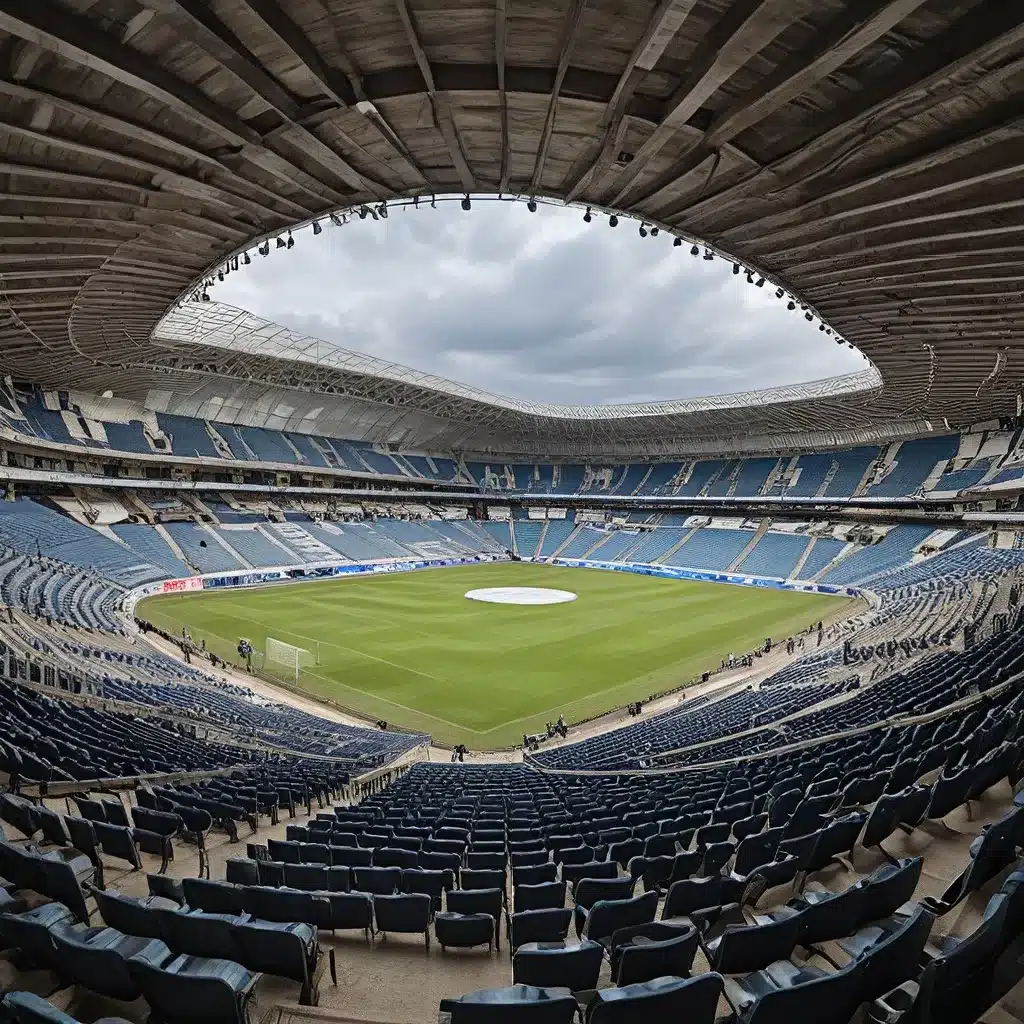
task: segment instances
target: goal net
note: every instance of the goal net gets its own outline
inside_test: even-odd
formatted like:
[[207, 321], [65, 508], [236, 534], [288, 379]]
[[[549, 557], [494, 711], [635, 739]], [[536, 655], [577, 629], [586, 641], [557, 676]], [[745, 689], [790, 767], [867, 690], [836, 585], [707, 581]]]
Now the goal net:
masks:
[[265, 641], [264, 658], [264, 670], [275, 674], [279, 672], [298, 680], [301, 668], [316, 663], [316, 659], [311, 651], [267, 636]]

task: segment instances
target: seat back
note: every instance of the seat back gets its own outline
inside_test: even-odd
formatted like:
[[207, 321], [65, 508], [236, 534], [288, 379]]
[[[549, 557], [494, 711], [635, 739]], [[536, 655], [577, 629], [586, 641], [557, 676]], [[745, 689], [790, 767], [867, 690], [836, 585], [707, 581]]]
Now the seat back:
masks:
[[934, 918], [924, 907], [918, 907], [913, 914], [891, 933], [874, 944], [859, 958], [863, 968], [860, 1001], [870, 1001], [917, 976], [922, 955]]
[[603, 947], [598, 943], [585, 940], [577, 944], [568, 944], [560, 948], [557, 944], [529, 943], [518, 948], [513, 958], [513, 983], [549, 987], [565, 987], [575, 992], [596, 989], [603, 959]]
[[186, 877], [181, 880], [186, 903], [190, 908], [201, 910], [208, 913], [237, 915], [243, 912], [243, 892], [232, 882]]
[[543, 989], [532, 986], [516, 985], [509, 988], [483, 990], [465, 995], [442, 1005], [451, 1012], [451, 1024], [559, 1024], [572, 1024], [578, 1009], [575, 998], [564, 988]]
[[328, 878], [328, 869], [323, 863], [303, 863], [297, 864], [285, 863], [283, 867], [285, 885], [291, 888], [300, 889], [308, 891], [323, 891], [329, 889]]
[[391, 895], [397, 893], [401, 885], [402, 872], [400, 868], [393, 867], [383, 868], [369, 867], [371, 868], [355, 868], [352, 873], [353, 877], [353, 886], [355, 890], [376, 895]]
[[921, 857], [903, 858], [898, 863], [883, 865], [864, 881], [864, 896], [862, 924], [887, 918], [901, 906], [912, 899], [920, 878], [923, 862]]
[[136, 899], [114, 891], [94, 889], [93, 894], [103, 921], [110, 927], [124, 934], [159, 939], [161, 935], [160, 917]]
[[776, 988], [760, 996], [745, 1019], [746, 1024], [792, 1024], [796, 1021], [812, 1021], [816, 1024], [848, 1024], [856, 1008], [857, 996], [861, 981], [862, 965], [854, 960], [842, 969], [800, 984]]
[[648, 924], [617, 930], [612, 934], [611, 945], [612, 980], [620, 986], [652, 980], [659, 977], [688, 977], [698, 946], [698, 932], [693, 926], [679, 928], [652, 921]]
[[777, 960], [785, 960], [790, 956], [799, 938], [802, 925], [799, 914], [795, 914], [760, 925], [730, 925], [725, 928], [720, 940], [711, 957], [711, 968], [724, 974], [746, 973], [762, 969]]
[[[517, 867], [513, 862], [512, 873], [513, 888], [523, 885], [533, 885], [545, 882], [551, 882], [557, 880], [558, 866], [552, 862], [545, 862], [540, 864]], [[463, 883], [466, 887], [470, 887], [470, 883], [463, 878]], [[473, 883], [472, 887], [479, 887], [479, 883]]]
[[447, 896], [447, 908], [448, 912], [463, 914], [486, 913], [493, 917], [496, 923], [500, 921], [503, 902], [503, 892], [498, 889], [468, 890], [460, 889], [452, 889]]
[[637, 1021], [685, 1021], [689, 1024], [713, 1024], [717, 1007], [725, 983], [719, 974], [709, 972], [690, 979], [664, 977], [647, 982], [599, 990], [588, 1008], [586, 1019], [587, 1024], [633, 1024]]
[[723, 879], [717, 877], [705, 878], [681, 879], [670, 886], [662, 912], [662, 920], [685, 916], [696, 910], [711, 907], [720, 906], [725, 902], [722, 896]]
[[634, 880], [628, 877], [609, 879], [599, 879], [589, 878], [581, 879], [574, 888], [573, 896], [576, 906], [586, 909], [590, 908], [599, 901], [620, 901], [632, 899], [634, 887]]
[[598, 941], [610, 937], [615, 930], [622, 928], [653, 921], [657, 911], [658, 897], [657, 892], [648, 892], [631, 899], [598, 901], [590, 908], [584, 933], [585, 937]]
[[513, 951], [524, 943], [538, 941], [543, 942], [565, 940], [572, 918], [572, 911], [566, 908], [535, 910], [513, 912], [510, 921], [510, 943]]

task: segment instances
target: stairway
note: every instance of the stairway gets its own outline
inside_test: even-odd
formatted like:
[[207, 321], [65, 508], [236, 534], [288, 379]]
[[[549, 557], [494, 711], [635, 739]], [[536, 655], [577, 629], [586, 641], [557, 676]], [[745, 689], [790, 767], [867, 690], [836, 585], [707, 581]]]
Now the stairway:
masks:
[[532, 555], [535, 559], [539, 557], [542, 549], [547, 532], [548, 532], [549, 520], [545, 519], [540, 533], [536, 547]]
[[203, 523], [198, 524], [198, 526], [212, 536], [215, 541], [241, 563], [241, 565], [247, 568], [254, 568], [254, 566], [246, 559], [218, 532], [209, 524]]
[[738, 567], [742, 562], [750, 553], [767, 531], [771, 523], [770, 517], [765, 517], [760, 523], [753, 536], [736, 558], [728, 565], [726, 571], [731, 572], [736, 571]]
[[654, 468], [653, 463], [647, 467], [645, 475], [640, 482], [630, 493], [632, 495], [636, 495], [642, 492], [643, 489]]
[[612, 532], [608, 531], [584, 552], [581, 558], [585, 560], [587, 559], [613, 536]]
[[683, 545], [687, 543], [700, 527], [696, 526], [691, 528], [684, 536], [683, 538], [662, 555], [654, 559], [652, 564], [667, 564], [668, 558], [675, 554]]
[[800, 574], [810, 555], [816, 542], [817, 538], [813, 536], [809, 538], [809, 542], [798, 560], [791, 573], [790, 578], [796, 580], [801, 580]]
[[826, 474], [822, 483], [813, 497], [819, 498], [824, 496], [829, 486], [839, 470], [839, 461], [833, 460]]
[[190, 567], [193, 571], [198, 573], [198, 570], [194, 564], [189, 561], [181, 547], [177, 543], [162, 524], [155, 524], [154, 528], [157, 532], [167, 544], [177, 558]]
[[811, 582], [816, 582], [839, 564], [847, 557], [856, 551], [860, 550], [861, 546], [849, 541], [829, 563], [828, 563], [811, 578]]
[[256, 525], [257, 532], [261, 533], [265, 538], [276, 546], [280, 548], [287, 558], [287, 562], [283, 562], [282, 565], [296, 565], [303, 564], [303, 560], [291, 549], [284, 544], [281, 539], [277, 536], [268, 528], [261, 524]]
[[583, 528], [582, 524], [578, 524], [570, 533], [563, 542], [563, 543], [557, 547], [550, 557], [554, 558], [560, 556], [562, 551], [575, 539]]

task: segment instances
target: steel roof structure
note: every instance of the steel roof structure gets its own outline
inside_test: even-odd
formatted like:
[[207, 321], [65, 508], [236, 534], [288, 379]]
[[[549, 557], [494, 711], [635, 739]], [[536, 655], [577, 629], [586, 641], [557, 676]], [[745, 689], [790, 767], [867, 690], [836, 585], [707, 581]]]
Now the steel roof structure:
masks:
[[[1024, 13], [1018, 0], [659, 0], [156, 0], [0, 0], [0, 338], [3, 372], [52, 388], [76, 388], [184, 408], [204, 396], [243, 406], [256, 397], [292, 393], [291, 405], [335, 403], [363, 420], [367, 439], [409, 439], [421, 425], [438, 442], [510, 450], [509, 444], [578, 452], [618, 444], [668, 446], [741, 436], [933, 429], [1017, 414], [1024, 361], [1023, 172]], [[183, 341], [180, 321], [207, 304], [181, 307], [154, 338], [160, 319], [220, 267], [296, 225], [368, 204], [449, 193], [535, 195], [629, 214], [734, 257], [793, 295], [867, 356], [877, 376], [758, 394], [613, 410], [533, 408], [397, 369], [264, 347], [235, 325]], [[220, 343], [223, 329], [238, 339], [237, 350]]]

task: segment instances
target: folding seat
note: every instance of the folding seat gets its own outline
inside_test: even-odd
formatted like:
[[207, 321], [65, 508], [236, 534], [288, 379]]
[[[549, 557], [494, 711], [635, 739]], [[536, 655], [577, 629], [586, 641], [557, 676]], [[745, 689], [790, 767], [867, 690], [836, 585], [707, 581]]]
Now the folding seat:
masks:
[[103, 890], [95, 889], [93, 892], [99, 912], [105, 924], [123, 934], [156, 939], [161, 937], [160, 915], [153, 911], [161, 909], [177, 911], [178, 907], [170, 901], [158, 896], [138, 898], [125, 895], [112, 890]]
[[664, 977], [641, 983], [598, 990], [587, 1007], [585, 1017], [586, 1024], [633, 1024], [637, 1021], [685, 1021], [689, 1024], [714, 1024], [716, 1008], [723, 989], [723, 979], [716, 973], [706, 973], [690, 979]]
[[183, 823], [183, 834], [196, 845], [199, 856], [199, 877], [209, 877], [209, 866], [206, 849], [206, 837], [213, 827], [213, 818], [209, 812], [200, 808], [186, 807], [179, 807], [178, 811]]
[[326, 843], [308, 842], [300, 843], [300, 851], [301, 863], [328, 865], [332, 864], [332, 859], [330, 846]]
[[549, 851], [545, 848], [528, 850], [510, 851], [510, 859], [513, 870], [520, 868], [538, 865], [542, 865], [548, 862], [549, 858]]
[[630, 839], [625, 841], [611, 844], [608, 849], [608, 861], [620, 865], [625, 871], [631, 858], [643, 855], [645, 842], [640, 839]]
[[285, 863], [302, 863], [300, 843], [284, 840], [269, 839], [267, 843], [269, 858], [274, 861]]
[[278, 861], [264, 860], [258, 860], [257, 865], [260, 886], [280, 887], [284, 885], [284, 864]]
[[732, 836], [738, 843], [761, 832], [767, 822], [768, 815], [765, 811], [735, 821], [732, 826]]
[[666, 856], [650, 857], [644, 856], [631, 860], [629, 866], [630, 876], [634, 881], [638, 878], [642, 880], [644, 891], [656, 891], [663, 894], [668, 888], [676, 857]]
[[762, 832], [744, 839], [738, 845], [732, 873], [734, 877], [745, 877], [763, 864], [772, 863], [784, 836], [785, 828], [779, 827]]
[[612, 934], [609, 951], [611, 977], [614, 984], [620, 986], [652, 980], [659, 977], [688, 977], [698, 945], [698, 933], [693, 925], [675, 926], [656, 921], [614, 930]]
[[925, 946], [926, 965], [916, 982], [910, 981], [881, 997], [878, 1004], [891, 1012], [894, 1020], [911, 1003], [908, 1018], [916, 1022], [949, 1021], [974, 1021], [987, 1009], [992, 999], [993, 981], [997, 960], [1004, 945], [1004, 938], [1017, 937], [1017, 932], [1012, 928], [1006, 936], [1010, 898], [1004, 891], [991, 896], [985, 909], [983, 918], [974, 931], [964, 936], [946, 936], [934, 946]]
[[43, 836], [43, 841], [57, 845], [71, 845], [70, 839], [66, 831], [61, 816], [43, 805], [39, 805], [35, 810]]
[[[455, 853], [445, 853], [425, 851], [419, 854], [418, 866], [425, 869], [434, 870], [448, 870], [457, 878], [462, 867], [462, 855]], [[482, 870], [493, 870], [491, 869], [478, 869]]]
[[668, 881], [669, 886], [678, 880], [691, 878], [698, 875], [704, 854], [700, 851], [679, 853], [675, 855]]
[[896, 831], [900, 823], [900, 812], [910, 793], [909, 789], [890, 794], [883, 794], [874, 805], [864, 827], [864, 831], [861, 843], [866, 849], [877, 848], [887, 857], [881, 846], [882, 842]]
[[507, 850], [504, 841], [489, 841], [479, 840], [474, 838], [471, 842], [466, 853], [504, 854]]
[[86, 889], [90, 888], [97, 875], [89, 859], [74, 849], [65, 847], [35, 857], [42, 876], [42, 883], [38, 888], [39, 892], [67, 906], [73, 913], [78, 921], [87, 922], [90, 915], [86, 903]]
[[60, 959], [53, 944], [50, 932], [53, 928], [72, 925], [75, 917], [68, 908], [58, 903], [48, 903], [19, 914], [0, 913], [0, 944], [6, 949], [18, 948], [24, 965], [45, 968], [60, 973]]
[[929, 820], [940, 820], [966, 802], [974, 780], [974, 768], [969, 766], [956, 773], [947, 776], [945, 772], [936, 780], [931, 789], [931, 796], [926, 816]]
[[911, 788], [907, 797], [900, 808], [899, 819], [899, 827], [909, 833], [923, 821], [926, 815], [931, 796], [931, 787], [917, 785]]
[[799, 912], [791, 909], [784, 915], [785, 908], [771, 918], [761, 919], [763, 923], [747, 924], [740, 907], [733, 904], [708, 913], [702, 914], [696, 922], [701, 935], [701, 943], [711, 970], [726, 974], [743, 974], [764, 969], [777, 960], [788, 959], [799, 939], [801, 924]]
[[610, 900], [601, 900], [594, 903], [585, 913], [585, 920], [580, 938], [588, 938], [598, 942], [605, 946], [609, 946], [613, 932], [622, 928], [653, 922], [657, 912], [658, 894], [652, 891], [630, 899]]
[[311, 835], [329, 834], [332, 830], [332, 824], [328, 822], [312, 822], [307, 825], [286, 825], [285, 840], [304, 843], [312, 841]]
[[542, 987], [564, 987], [574, 992], [587, 991], [596, 989], [603, 960], [603, 947], [598, 943], [585, 940], [578, 943], [553, 943], [531, 942], [520, 945], [513, 956], [513, 983]]
[[776, 853], [777, 860], [782, 855], [788, 855], [796, 858], [799, 872], [806, 872], [807, 867], [810, 863], [819, 840], [824, 833], [824, 829], [794, 838], [788, 838], [779, 843]]
[[354, 833], [334, 829], [330, 834], [329, 841], [332, 851], [332, 857], [336, 854], [338, 848], [354, 849], [358, 849], [358, 836]]
[[156, 944], [150, 938], [126, 935], [110, 927], [91, 928], [80, 925], [63, 925], [51, 928], [50, 934], [60, 960], [62, 977], [73, 983], [110, 998], [127, 1002], [139, 998], [140, 992], [128, 969], [127, 959], [137, 955], [156, 955], [158, 964], [170, 958], [170, 951], [162, 943]]
[[735, 852], [736, 848], [732, 840], [709, 844], [704, 850], [704, 854], [700, 870], [700, 876], [712, 876], [720, 874], [724, 868], [732, 858]]
[[234, 857], [226, 859], [226, 881], [237, 884], [246, 885], [259, 885], [258, 862], [248, 858]]
[[141, 870], [142, 864], [131, 827], [109, 824], [105, 822], [96, 821], [91, 824], [100, 850], [109, 856], [124, 860], [131, 865], [134, 870]]
[[414, 852], [390, 847], [383, 847], [374, 850], [374, 867], [414, 868], [418, 866], [418, 854]]
[[65, 821], [74, 849], [87, 856], [95, 869], [97, 883], [101, 888], [104, 884], [103, 878], [104, 874], [98, 841], [91, 820], [66, 815]]
[[514, 887], [513, 906], [516, 911], [554, 908], [558, 909], [565, 908], [566, 884], [563, 880], [532, 884], [522, 884]]
[[893, 864], [884, 864], [863, 881], [864, 893], [864, 914], [858, 926], [887, 918], [912, 899], [920, 879], [923, 863], [922, 857], [903, 858]]
[[[467, 867], [474, 870], [499, 870], [504, 871], [506, 866], [506, 856], [504, 852], [477, 852], [471, 851], [465, 854], [465, 862]], [[535, 858], [539, 855], [519, 855], [521, 859], [526, 856]], [[542, 863], [542, 861], [534, 860], [530, 863]]]
[[[291, 979], [301, 985], [299, 1001], [301, 1005], [317, 1005], [319, 997], [320, 951], [316, 927], [306, 922], [247, 921], [230, 925], [230, 932], [238, 951], [237, 961], [251, 970], [259, 971]], [[336, 984], [336, 972], [333, 957], [329, 957], [331, 972]]]
[[[462, 869], [460, 876], [462, 889], [482, 889], [497, 888], [504, 892], [505, 888], [505, 875], [503, 871], [487, 869]], [[555, 865], [549, 863], [551, 877], [553, 880], [556, 870]], [[512, 876], [515, 878], [515, 871]]]
[[[531, 885], [554, 881], [558, 874], [558, 866], [552, 862], [548, 862], [540, 864], [520, 867], [513, 864], [512, 871], [512, 880], [513, 888], [523, 885]], [[465, 887], [481, 887], [477, 885], [471, 885], [464, 880]]]
[[180, 955], [161, 965], [153, 962], [145, 950], [128, 960], [129, 973], [152, 1010], [153, 1016], [165, 1024], [193, 1024], [197, 1021], [205, 1021], [209, 1024], [249, 1024], [249, 1007], [259, 978], [237, 963]]
[[771, 802], [768, 809], [769, 818], [768, 823], [771, 828], [786, 825], [796, 808], [803, 799], [803, 790], [798, 788], [790, 788], [776, 796]]
[[72, 796], [81, 817], [87, 820], [92, 821], [106, 822], [107, 820], [104, 802], [77, 795]]
[[471, 833], [469, 828], [457, 827], [450, 825], [444, 825], [437, 829], [435, 833], [435, 838], [439, 840], [453, 840], [465, 845], [469, 842]]
[[862, 971], [860, 963], [852, 962], [840, 970], [829, 972], [811, 965], [796, 966], [786, 961], [780, 961], [743, 978], [726, 980], [724, 993], [735, 1011], [737, 1024], [791, 1024], [795, 1021], [812, 1021], [816, 1024], [848, 1024], [857, 1007]]
[[839, 940], [838, 944], [849, 956], [860, 964], [862, 973], [859, 996], [859, 1002], [869, 1002], [918, 975], [922, 956], [934, 919], [933, 915], [923, 906], [919, 906], [907, 917], [898, 916], [861, 930], [856, 935]]
[[[2, 1000], [3, 1009], [7, 1015], [4, 1019], [14, 1024], [80, 1024], [76, 1019], [58, 1009], [51, 1003], [41, 997], [29, 992], [9, 992]], [[96, 1024], [128, 1024], [123, 1018], [104, 1017]]]
[[525, 942], [556, 942], [565, 940], [572, 918], [572, 910], [566, 908], [519, 911], [512, 914], [509, 919], [509, 939], [512, 952]]
[[452, 854], [462, 858], [465, 854], [467, 844], [464, 841], [430, 838], [424, 841], [423, 848], [424, 852], [446, 854]]
[[414, 868], [402, 870], [401, 887], [401, 892], [427, 895], [431, 898], [434, 914], [441, 909], [442, 896], [445, 891], [451, 889], [454, 882], [451, 872]]
[[618, 877], [618, 864], [613, 860], [606, 861], [592, 861], [576, 865], [564, 864], [561, 868], [561, 878], [572, 886], [578, 884], [581, 880], [590, 878], [601, 879], [612, 879]]
[[395, 932], [400, 933], [423, 933], [425, 946], [429, 950], [430, 940], [430, 926], [433, 919], [432, 901], [426, 894], [413, 893], [397, 895], [375, 895], [373, 901], [377, 933]]
[[[492, 939], [474, 941], [471, 945], [481, 944], [482, 941], [494, 942], [500, 951], [500, 927], [504, 893], [497, 889], [467, 890], [454, 889], [447, 894], [446, 922], [442, 927], [443, 932], [457, 936], [466, 930], [450, 919], [454, 917], [475, 918], [482, 914], [490, 917], [493, 921]], [[472, 935], [482, 935], [482, 927], [478, 924], [467, 927]], [[446, 943], [445, 945], [456, 945], [460, 943]]]
[[376, 895], [392, 895], [398, 892], [401, 885], [402, 869], [395, 867], [380, 868], [376, 867], [356, 868], [352, 870], [352, 884], [355, 890]]
[[702, 850], [714, 843], [719, 843], [728, 840], [732, 827], [729, 822], [705, 825], [697, 830], [695, 836], [696, 850]]
[[866, 813], [857, 812], [835, 820], [822, 831], [806, 866], [806, 873], [822, 870], [842, 854], [850, 854], [866, 821]]
[[574, 920], [577, 936], [581, 937], [587, 918], [587, 911], [600, 901], [626, 901], [632, 899], [635, 884], [633, 879], [629, 877], [611, 879], [583, 879], [575, 886], [573, 894], [574, 904]]
[[332, 864], [352, 868], [372, 866], [373, 858], [373, 850], [351, 847], [340, 847], [331, 845]]
[[209, 913], [236, 916], [244, 912], [242, 890], [231, 882], [194, 878], [183, 878], [182, 884], [187, 906], [191, 909], [197, 909]]
[[123, 803], [118, 799], [102, 799], [98, 802], [102, 805], [106, 822], [116, 825], [120, 825], [126, 827], [131, 827], [132, 823], [129, 819], [128, 815]]
[[179, 879], [150, 873], [146, 875], [148, 889], [151, 896], [167, 900], [169, 904], [180, 906], [185, 904], [183, 888]]
[[810, 947], [848, 935], [856, 931], [864, 919], [866, 890], [863, 882], [859, 882], [838, 893], [821, 890], [804, 892], [801, 896], [790, 901], [789, 907], [799, 912], [801, 924], [799, 944], [804, 947]]
[[480, 822], [480, 826], [473, 829], [472, 834], [472, 839], [474, 844], [481, 842], [499, 842], [504, 844], [506, 840], [506, 834], [504, 828], [491, 828], [485, 827]]
[[662, 921], [688, 916], [694, 911], [723, 905], [726, 901], [724, 897], [726, 879], [719, 877], [681, 879], [670, 886], [666, 898], [661, 917]]
[[451, 1024], [570, 1024], [575, 1019], [578, 1009], [576, 1001], [569, 990], [561, 987], [545, 989], [522, 985], [512, 987], [482, 990], [451, 999], [442, 1000], [439, 1007], [440, 1012], [450, 1014]]
[[655, 835], [645, 840], [643, 854], [644, 858], [650, 858], [666, 856], [669, 857], [674, 857], [676, 853], [676, 837], [673, 835]]

